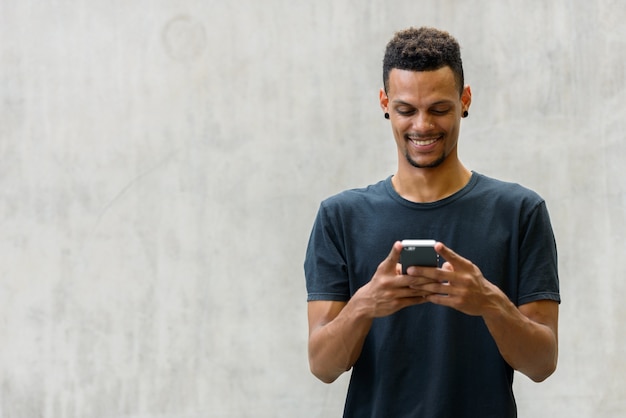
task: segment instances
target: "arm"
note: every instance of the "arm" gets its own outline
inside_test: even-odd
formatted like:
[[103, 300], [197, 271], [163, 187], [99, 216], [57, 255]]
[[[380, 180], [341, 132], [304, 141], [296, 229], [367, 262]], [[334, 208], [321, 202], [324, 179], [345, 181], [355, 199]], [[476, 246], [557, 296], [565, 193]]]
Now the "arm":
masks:
[[308, 303], [309, 335], [308, 349], [311, 372], [325, 383], [330, 383], [337, 379], [341, 374], [350, 369], [359, 357], [365, 338], [371, 326], [372, 319], [367, 316], [364, 311], [357, 308], [355, 303], [351, 303], [327, 301], [313, 301]]
[[516, 307], [500, 289], [485, 278], [477, 267], [468, 260], [461, 257], [440, 243], [436, 243], [436, 250], [447, 260], [441, 270], [431, 270], [415, 268], [408, 273], [415, 275], [424, 275], [438, 282], [419, 286], [432, 293], [426, 297], [429, 302], [451, 307], [467, 314], [482, 316], [504, 359], [515, 369], [523, 373], [536, 382], [543, 381], [553, 373], [556, 368], [558, 353], [558, 303], [547, 300], [537, 301]]
[[321, 380], [327, 383], [333, 382], [344, 372], [350, 369], [359, 357], [366, 337], [371, 327], [374, 318], [389, 315], [405, 307], [426, 302], [424, 296], [428, 293], [421, 289], [411, 287], [430, 280], [400, 275], [398, 263], [402, 246], [400, 242], [396, 242], [387, 258], [380, 264], [371, 280], [357, 291], [348, 302], [312, 301], [308, 303], [309, 341], [308, 346], [310, 367], [313, 374]]
[[550, 300], [544, 300], [528, 303], [517, 308], [507, 299], [502, 304], [500, 309], [496, 309], [483, 317], [503, 357], [514, 369], [518, 370], [536, 382], [542, 381], [549, 377], [556, 369], [558, 356], [558, 303]]

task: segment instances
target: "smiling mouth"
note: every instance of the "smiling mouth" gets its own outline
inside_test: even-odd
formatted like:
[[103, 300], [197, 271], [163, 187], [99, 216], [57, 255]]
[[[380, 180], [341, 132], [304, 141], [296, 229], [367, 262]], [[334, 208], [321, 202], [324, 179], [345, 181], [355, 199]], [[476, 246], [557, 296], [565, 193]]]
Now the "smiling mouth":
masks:
[[427, 146], [436, 142], [441, 138], [441, 136], [424, 138], [418, 138], [407, 136], [407, 139], [415, 145], [418, 146]]

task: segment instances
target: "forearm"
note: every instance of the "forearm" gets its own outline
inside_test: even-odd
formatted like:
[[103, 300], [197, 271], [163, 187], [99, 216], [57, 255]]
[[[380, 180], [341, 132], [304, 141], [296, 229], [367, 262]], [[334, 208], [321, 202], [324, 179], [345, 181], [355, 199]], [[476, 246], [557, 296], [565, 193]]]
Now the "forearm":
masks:
[[558, 356], [558, 339], [556, 329], [532, 319], [532, 314], [520, 311], [505, 295], [498, 295], [500, 300], [483, 318], [503, 357], [510, 366], [537, 382], [543, 381], [553, 373], [556, 368]]
[[308, 349], [310, 367], [313, 374], [325, 383], [331, 383], [346, 371], [350, 369], [359, 357], [363, 344], [372, 324], [372, 319], [358, 305], [357, 300], [351, 300], [332, 321], [318, 326], [310, 332]]
[[312, 373], [321, 380], [328, 383], [333, 382], [343, 373], [351, 368], [360, 356], [365, 340], [372, 326], [373, 318], [384, 317], [391, 315], [405, 307], [426, 302], [423, 291], [414, 289], [410, 285], [415, 283], [416, 279], [400, 275], [398, 266], [402, 247], [401, 242], [395, 242], [387, 258], [381, 262], [370, 281], [358, 289], [348, 302], [317, 301], [309, 302], [308, 307], [309, 329], [309, 360]]

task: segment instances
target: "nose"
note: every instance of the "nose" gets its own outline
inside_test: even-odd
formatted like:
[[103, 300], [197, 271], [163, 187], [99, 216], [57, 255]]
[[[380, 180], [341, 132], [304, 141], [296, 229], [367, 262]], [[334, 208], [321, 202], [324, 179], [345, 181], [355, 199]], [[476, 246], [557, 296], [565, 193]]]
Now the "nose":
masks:
[[421, 112], [416, 115], [414, 122], [414, 127], [416, 131], [427, 131], [433, 129], [435, 125], [433, 121], [432, 116], [425, 112]]

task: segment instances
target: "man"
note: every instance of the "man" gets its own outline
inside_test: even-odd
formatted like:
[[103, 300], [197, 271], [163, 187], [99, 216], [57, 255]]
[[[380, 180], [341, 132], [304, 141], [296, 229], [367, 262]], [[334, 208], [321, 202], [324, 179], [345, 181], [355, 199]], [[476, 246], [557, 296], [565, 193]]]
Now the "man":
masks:
[[[539, 382], [549, 377], [556, 368], [558, 352], [558, 306], [560, 302], [555, 241], [545, 203], [536, 193], [516, 184], [502, 182], [469, 170], [460, 161], [456, 151], [461, 119], [468, 116], [472, 91], [465, 84], [458, 42], [447, 33], [431, 28], [409, 29], [396, 33], [387, 46], [383, 64], [384, 87], [380, 92], [380, 105], [391, 126], [399, 154], [396, 174], [367, 188], [345, 191], [322, 202], [310, 238], [305, 263], [308, 297], [309, 337], [309, 361], [313, 374], [328, 384], [352, 367], [352, 374], [344, 412], [345, 417], [515, 417], [517, 413], [512, 387], [514, 369]], [[404, 276], [399, 265], [402, 239], [436, 239], [435, 249], [444, 261], [439, 267], [410, 267]]]

